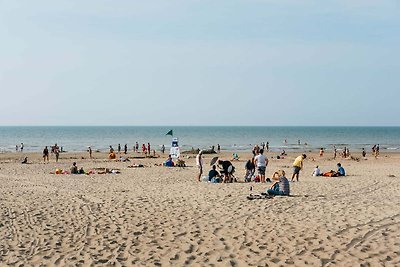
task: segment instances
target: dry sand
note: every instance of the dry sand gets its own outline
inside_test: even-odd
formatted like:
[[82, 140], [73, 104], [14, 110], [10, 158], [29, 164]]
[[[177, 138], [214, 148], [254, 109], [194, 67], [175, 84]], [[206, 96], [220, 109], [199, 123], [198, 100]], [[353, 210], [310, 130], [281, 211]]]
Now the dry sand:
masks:
[[[161, 163], [164, 159], [136, 159], [133, 163], [143, 163], [145, 168], [128, 169], [126, 163], [103, 160], [107, 155], [95, 153], [95, 160], [81, 159], [85, 154], [62, 153], [60, 163], [54, 163], [54, 157], [48, 165], [41, 163], [40, 154], [27, 154], [32, 164], [23, 165], [19, 163], [23, 155], [16, 153], [0, 154], [0, 266], [247, 266], [400, 266], [400, 154], [386, 154], [377, 159], [369, 157], [358, 162], [353, 160], [341, 160], [349, 176], [340, 178], [311, 177], [312, 170], [317, 163], [324, 172], [336, 168], [336, 162], [327, 154], [321, 159], [316, 154], [308, 157], [298, 183], [291, 183], [292, 197], [278, 197], [268, 200], [246, 200], [250, 185], [254, 185], [255, 191], [265, 191], [267, 184], [212, 184], [195, 182], [194, 158], [186, 160], [189, 166], [185, 168], [169, 168], [154, 166], [154, 163]], [[57, 167], [68, 169], [74, 160], [86, 169], [97, 167], [120, 168], [122, 173], [118, 175], [53, 175], [48, 173]], [[269, 176], [276, 170], [282, 168], [291, 176], [291, 165], [296, 153], [282, 160], [271, 159], [267, 171]], [[233, 163], [237, 169], [236, 176], [242, 180], [244, 175], [244, 160], [251, 154], [241, 154], [243, 161]], [[212, 156], [207, 154], [204, 161], [208, 164]]]

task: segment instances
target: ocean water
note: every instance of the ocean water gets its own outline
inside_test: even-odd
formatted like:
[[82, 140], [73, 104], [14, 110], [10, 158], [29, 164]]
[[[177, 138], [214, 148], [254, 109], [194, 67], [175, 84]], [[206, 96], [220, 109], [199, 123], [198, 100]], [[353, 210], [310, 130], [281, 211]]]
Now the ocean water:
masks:
[[380, 144], [381, 151], [398, 151], [400, 147], [400, 127], [248, 127], [234, 126], [230, 127], [186, 126], [171, 127], [167, 126], [120, 126], [116, 127], [110, 126], [98, 126], [88, 127], [82, 126], [60, 127], [20, 127], [2, 126], [0, 130], [0, 152], [15, 151], [16, 144], [24, 143], [24, 151], [37, 152], [42, 151], [43, 147], [57, 144], [67, 151], [85, 151], [90, 144], [94, 150], [107, 151], [110, 144], [116, 149], [119, 143], [122, 147], [127, 143], [130, 150], [136, 141], [140, 144], [150, 142], [153, 149], [158, 149], [164, 144], [168, 150], [171, 144], [171, 137], [165, 134], [173, 128], [174, 136], [179, 138], [179, 144], [182, 151], [194, 148], [204, 149], [220, 144], [222, 149], [228, 151], [237, 151], [250, 150], [253, 145], [269, 141], [271, 151], [280, 152], [283, 148], [287, 151], [304, 151], [317, 150], [323, 146], [327, 151], [331, 151], [334, 145], [340, 150], [346, 146], [352, 151], [358, 151], [365, 147], [368, 153], [373, 144]]

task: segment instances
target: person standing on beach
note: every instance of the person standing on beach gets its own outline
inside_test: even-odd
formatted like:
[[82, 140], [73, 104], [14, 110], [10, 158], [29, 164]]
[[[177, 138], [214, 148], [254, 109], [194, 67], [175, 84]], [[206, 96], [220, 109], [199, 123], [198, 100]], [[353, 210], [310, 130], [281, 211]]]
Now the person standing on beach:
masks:
[[57, 147], [57, 143], [54, 148], [54, 153], [56, 158], [56, 162], [58, 162], [59, 158], [60, 151], [58, 145]]
[[120, 154], [121, 150], [121, 146], [122, 145], [118, 144], [118, 154]]
[[200, 182], [201, 180], [201, 176], [203, 172], [203, 160], [202, 155], [203, 151], [201, 149], [196, 157], [196, 166], [197, 166], [199, 171], [198, 172], [197, 180]]
[[220, 153], [221, 148], [219, 143], [218, 145], [217, 143], [217, 153]]
[[319, 156], [322, 157], [323, 157], [324, 153], [324, 149], [322, 148], [320, 148]]
[[151, 146], [149, 142], [148, 141], [147, 147], [147, 151], [150, 157], [151, 150]]
[[366, 153], [365, 148], [362, 148], [362, 157], [366, 157]]
[[23, 142], [22, 144], [21, 142], [20, 151], [23, 152], [24, 146]]
[[266, 150], [268, 153], [269, 149], [269, 141], [267, 141], [266, 146]]
[[337, 153], [336, 145], [335, 147], [334, 145], [333, 151], [334, 155], [333, 159], [336, 159]]
[[92, 150], [90, 145], [88, 148], [88, 150], [90, 159], [92, 159]]
[[47, 146], [46, 145], [43, 151], [43, 155], [44, 161], [45, 163], [47, 158], [47, 162], [49, 162], [49, 151]]
[[161, 148], [162, 155], [163, 154], [165, 153], [165, 148], [164, 143]]
[[138, 152], [139, 146], [138, 142], [136, 142], [135, 147], [135, 152]]
[[299, 174], [301, 169], [302, 171], [303, 167], [303, 162], [305, 158], [306, 160], [306, 154], [301, 154], [303, 155], [298, 156], [293, 163], [293, 174], [291, 180], [293, 183], [295, 176], [296, 178], [296, 180], [299, 181]]
[[260, 181], [261, 183], [265, 183], [265, 176], [266, 168], [268, 164], [268, 160], [263, 154], [264, 150], [262, 149], [260, 149], [258, 155], [257, 155], [254, 160], [256, 168], [257, 166], [258, 173], [260, 176]]
[[380, 148], [379, 149], [379, 144], [378, 144], [375, 149], [375, 158], [377, 158], [378, 157]]
[[125, 144], [124, 149], [124, 154], [127, 154], [128, 147], [127, 144]]

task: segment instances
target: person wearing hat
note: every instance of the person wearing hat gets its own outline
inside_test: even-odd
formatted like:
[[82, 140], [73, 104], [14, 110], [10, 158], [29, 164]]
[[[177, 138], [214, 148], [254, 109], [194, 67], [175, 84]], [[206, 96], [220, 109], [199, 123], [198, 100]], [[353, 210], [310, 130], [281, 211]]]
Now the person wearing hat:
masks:
[[298, 156], [293, 163], [293, 174], [291, 180], [293, 183], [295, 176], [296, 178], [296, 180], [299, 181], [299, 174], [301, 169], [302, 171], [303, 167], [303, 162], [306, 157], [307, 157], [306, 154], [301, 154], [303, 155]]
[[201, 149], [196, 157], [196, 166], [197, 166], [199, 171], [198, 172], [197, 180], [200, 182], [201, 180], [201, 176], [203, 172], [203, 160], [202, 156], [203, 152]]

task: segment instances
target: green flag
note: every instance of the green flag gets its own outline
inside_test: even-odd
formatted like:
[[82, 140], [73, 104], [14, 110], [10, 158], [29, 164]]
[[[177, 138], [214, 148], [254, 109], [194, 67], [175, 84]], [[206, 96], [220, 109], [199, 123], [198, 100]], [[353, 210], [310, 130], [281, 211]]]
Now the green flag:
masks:
[[169, 135], [173, 136], [173, 130], [172, 129], [167, 133], [165, 134], [167, 135]]

